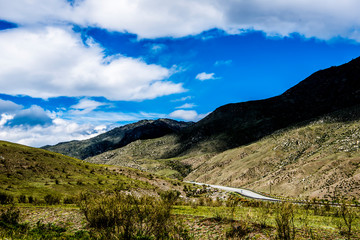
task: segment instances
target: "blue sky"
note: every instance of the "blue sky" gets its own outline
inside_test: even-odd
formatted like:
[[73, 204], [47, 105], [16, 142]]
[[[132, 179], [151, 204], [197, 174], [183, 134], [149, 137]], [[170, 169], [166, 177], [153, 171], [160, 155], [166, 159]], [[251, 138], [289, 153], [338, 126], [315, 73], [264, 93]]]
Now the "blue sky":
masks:
[[360, 56], [360, 17], [358, 13], [360, 2], [353, 0], [336, 1], [332, 0], [309, 1], [305, 0], [284, 1], [246, 0], [188, 0], [177, 1], [157, 0], [150, 1], [142, 0], [108, 0], [102, 1], [90, 0], [68, 1], [64, 0], [32, 1], [19, 0], [15, 1], [0, 0], [0, 139], [38, 147], [63, 141], [89, 138], [117, 126], [144, 119], [170, 118], [187, 121], [197, 121], [218, 107], [228, 103], [262, 99], [278, 95], [318, 70], [342, 64]]

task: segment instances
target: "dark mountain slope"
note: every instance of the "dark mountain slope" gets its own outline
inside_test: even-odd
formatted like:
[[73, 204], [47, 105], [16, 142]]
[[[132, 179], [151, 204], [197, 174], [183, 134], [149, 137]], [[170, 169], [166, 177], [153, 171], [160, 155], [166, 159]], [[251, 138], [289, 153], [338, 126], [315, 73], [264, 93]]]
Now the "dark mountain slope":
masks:
[[110, 131], [93, 138], [81, 141], [75, 141], [60, 143], [56, 145], [42, 147], [45, 149], [81, 159], [97, 155], [107, 151], [122, 147], [134, 141], [141, 139], [149, 139], [161, 137], [168, 134], [177, 133], [182, 129], [191, 125], [193, 123], [183, 122], [167, 119], [159, 119], [157, 120], [144, 120], [131, 124], [116, 128]]
[[243, 145], [257, 140], [278, 130], [300, 122], [326, 114], [343, 108], [352, 106], [360, 103], [360, 57], [346, 64], [337, 67], [333, 67], [316, 72], [298, 84], [279, 96], [263, 100], [231, 104], [220, 107], [201, 121], [186, 129], [181, 133], [180, 140], [182, 147], [173, 155], [180, 155], [197, 148], [205, 142], [211, 142], [215, 151], [221, 151]]

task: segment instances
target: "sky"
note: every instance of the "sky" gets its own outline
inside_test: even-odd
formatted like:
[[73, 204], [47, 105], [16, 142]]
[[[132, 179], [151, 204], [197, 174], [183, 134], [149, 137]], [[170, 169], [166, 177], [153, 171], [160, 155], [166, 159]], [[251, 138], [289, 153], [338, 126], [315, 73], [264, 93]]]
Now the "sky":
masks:
[[279, 95], [318, 70], [340, 65], [360, 56], [360, 0], [272, 0], [151, 0], [18, 0], [14, 1], [0, 0], [0, 139], [36, 147], [66, 141], [90, 138], [118, 126], [145, 119], [171, 118], [182, 121], [198, 121], [223, 104], [263, 99]]

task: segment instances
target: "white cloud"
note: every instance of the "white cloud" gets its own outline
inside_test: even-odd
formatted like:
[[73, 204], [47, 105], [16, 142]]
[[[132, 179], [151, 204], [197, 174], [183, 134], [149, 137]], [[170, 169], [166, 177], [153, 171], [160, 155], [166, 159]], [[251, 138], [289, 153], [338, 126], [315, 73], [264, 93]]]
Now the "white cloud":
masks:
[[[140, 112], [136, 113], [108, 112], [96, 111], [85, 113], [80, 117], [69, 113], [52, 113], [44, 110], [38, 106], [32, 106], [31, 108], [21, 110], [14, 114], [0, 114], [0, 139], [30, 146], [39, 147], [46, 145], [51, 145], [66, 141], [87, 139], [110, 130], [110, 126], [114, 127], [122, 122], [133, 122], [145, 119], [155, 119], [168, 117], [166, 114]], [[79, 103], [79, 107], [85, 107], [92, 104], [84, 101]]]
[[70, 113], [73, 114], [77, 115], [82, 114], [80, 115], [86, 114], [91, 112], [100, 106], [106, 105], [103, 103], [88, 99], [81, 99], [78, 104], [76, 104], [70, 107], [71, 108], [76, 110], [71, 110]]
[[80, 124], [90, 123], [93, 125], [112, 125], [117, 123], [126, 122], [132, 122], [139, 121], [145, 119], [153, 119], [164, 118], [168, 115], [164, 114], [157, 113], [137, 112], [132, 112], [128, 113], [120, 112], [110, 112], [98, 111], [94, 111], [81, 115], [81, 118], [75, 115], [66, 113], [57, 115], [60, 117], [76, 122]]
[[14, 95], [23, 94], [35, 97], [47, 98], [61, 96], [103, 96], [111, 100], [137, 100], [152, 99], [157, 97], [185, 91], [181, 85], [166, 80], [171, 74], [170, 70], [154, 64], [147, 64], [142, 60], [122, 56], [104, 57], [103, 48], [91, 42], [89, 47], [84, 46], [79, 35], [74, 33], [69, 30], [56, 27], [47, 27], [43, 29], [14, 29], [0, 32], [0, 67], [0, 78], [1, 92]]
[[217, 10], [215, 4], [209, 4], [203, 0], [197, 1], [187, 0], [179, 1], [157, 0], [148, 1], [146, 0], [122, 0], [124, 1], [110, 0], [101, 1], [95, 0], [86, 0], [80, 2], [78, 6], [74, 9], [73, 21], [83, 25], [94, 25], [111, 30], [120, 31], [126, 31], [138, 34], [141, 37], [152, 38], [168, 36], [179, 37], [190, 35], [209, 28], [215, 27], [217, 22], [221, 22], [222, 17], [222, 13]]
[[2, 127], [10, 120], [13, 119], [14, 116], [10, 114], [3, 113], [2, 115], [1, 113], [0, 120], [0, 130], [1, 128]]
[[2, 0], [0, 15], [3, 19], [26, 25], [30, 24], [72, 22], [85, 26], [96, 26], [114, 31], [131, 32], [145, 38], [153, 38], [170, 36], [179, 37], [197, 34], [203, 31], [214, 28], [223, 29], [231, 34], [238, 33], [245, 29], [261, 30], [271, 35], [277, 35], [286, 36], [295, 31], [308, 37], [316, 37], [322, 39], [328, 39], [339, 36], [360, 41], [358, 30], [360, 26], [360, 16], [358, 12], [360, 5], [359, 0], [319, 0], [315, 1], [307, 0], [276, 0], [272, 1], [264, 0], [184, 0], [180, 1], [158, 0], [119, 0], [78, 0], [73, 8], [64, 0], [34, 0], [30, 1], [26, 0], [8, 1]]
[[171, 101], [173, 102], [179, 102], [189, 100], [193, 98], [192, 96], [186, 96], [181, 98], [173, 100]]
[[0, 99], [0, 113], [11, 113], [15, 111], [19, 110], [23, 108], [23, 106], [17, 104], [11, 101], [5, 100]]
[[204, 114], [199, 114], [194, 110], [177, 110], [173, 112], [168, 115], [172, 118], [184, 120], [189, 121], [197, 121], [203, 118], [209, 114], [210, 113]]
[[211, 79], [215, 79], [214, 74], [215, 73], [209, 73], [203, 72], [198, 74], [197, 73], [196, 79], [200, 80], [201, 81], [209, 80]]
[[31, 25], [44, 23], [48, 24], [49, 22], [54, 23], [59, 23], [65, 20], [70, 18], [73, 13], [71, 7], [66, 0], [48, 0], [44, 1], [40, 0], [22, 0], [12, 1], [0, 0], [0, 15], [2, 19], [17, 23], [22, 25], [26, 25], [31, 24]]
[[49, 112], [42, 109], [41, 107], [34, 105], [27, 109], [19, 110], [12, 114], [8, 114], [4, 113], [0, 115], [0, 139], [31, 146], [38, 147], [49, 144], [55, 144], [63, 141], [80, 140], [92, 137], [105, 131], [107, 129], [100, 125], [97, 126], [90, 123], [80, 124], [67, 120], [62, 119]]
[[186, 103], [184, 104], [175, 108], [179, 109], [187, 109], [195, 107], [196, 105], [192, 103]]
[[0, 139], [4, 139], [8, 141], [26, 145], [35, 147], [39, 147], [50, 144], [51, 145], [55, 144], [59, 142], [74, 140], [81, 140], [96, 136], [104, 131], [104, 127], [99, 127], [97, 128], [92, 125], [88, 124], [79, 124], [61, 119], [54, 119], [53, 124], [44, 126], [40, 125], [32, 126], [33, 127], [17, 126], [12, 127], [8, 126], [0, 126]]

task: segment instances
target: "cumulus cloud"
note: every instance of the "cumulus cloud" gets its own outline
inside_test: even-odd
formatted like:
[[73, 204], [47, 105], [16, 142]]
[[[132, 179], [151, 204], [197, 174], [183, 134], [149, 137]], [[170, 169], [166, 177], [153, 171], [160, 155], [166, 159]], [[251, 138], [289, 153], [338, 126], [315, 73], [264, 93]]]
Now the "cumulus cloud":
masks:
[[204, 114], [199, 114], [194, 110], [177, 110], [173, 112], [168, 115], [172, 118], [184, 120], [189, 121], [197, 121], [203, 118], [209, 114], [210, 113]]
[[215, 73], [209, 73], [204, 72], [197, 74], [197, 76], [195, 78], [201, 81], [209, 80], [211, 79], [215, 79], [214, 74]]
[[[104, 132], [105, 128], [102, 126], [97, 127], [90, 124], [77, 124], [77, 123], [57, 118], [53, 120], [53, 124], [49, 125], [36, 125], [31, 127], [27, 126], [19, 125], [16, 126], [0, 125], [0, 139], [5, 139], [8, 141], [35, 147], [39, 147], [50, 144], [51, 145], [55, 144], [59, 142], [74, 140], [81, 140], [96, 136], [97, 135]], [[4, 117], [2, 115], [2, 120]]]
[[153, 38], [170, 36], [175, 37], [180, 37], [197, 34], [203, 31], [214, 28], [222, 29], [230, 33], [239, 33], [245, 29], [251, 29], [263, 31], [271, 35], [278, 35], [285, 36], [297, 32], [307, 37], [316, 37], [322, 39], [328, 39], [339, 36], [360, 41], [358, 31], [360, 24], [360, 16], [358, 12], [360, 5], [359, 0], [345, 0], [341, 1], [331, 0], [320, 0], [316, 1], [306, 0], [276, 0], [272, 1], [264, 0], [185, 0], [179, 1], [157, 0], [124, 0], [120, 1], [114, 0], [77, 0], [73, 7], [65, 0], [49, 0], [45, 1], [37, 0], [18, 0], [16, 1], [8, 1], [0, 7], [0, 15], [3, 19], [26, 25], [47, 22], [57, 23], [62, 22], [71, 22], [85, 26], [96, 26], [115, 31], [135, 33], [144, 38]]
[[11, 113], [15, 111], [19, 110], [23, 108], [23, 106], [17, 104], [11, 101], [5, 100], [0, 99], [0, 113]]
[[14, 95], [21, 94], [37, 97], [45, 98], [63, 96], [103, 96], [111, 100], [137, 100], [152, 99], [157, 97], [185, 91], [181, 84], [165, 80], [172, 74], [169, 69], [153, 64], [146, 64], [143, 60], [120, 56], [105, 57], [102, 47], [88, 40], [89, 47], [84, 45], [79, 35], [74, 33], [70, 30], [57, 27], [47, 27], [40, 29], [14, 29], [0, 32], [0, 63], [2, 67], [0, 71], [0, 78], [1, 92]]

